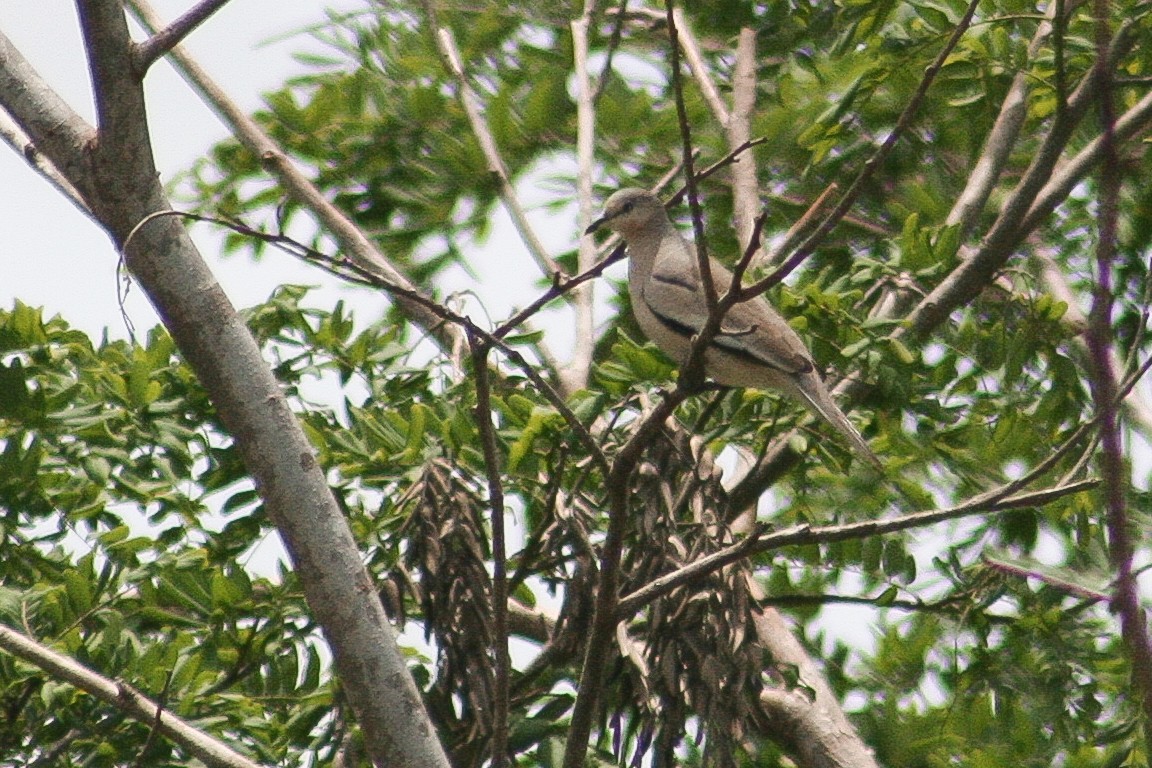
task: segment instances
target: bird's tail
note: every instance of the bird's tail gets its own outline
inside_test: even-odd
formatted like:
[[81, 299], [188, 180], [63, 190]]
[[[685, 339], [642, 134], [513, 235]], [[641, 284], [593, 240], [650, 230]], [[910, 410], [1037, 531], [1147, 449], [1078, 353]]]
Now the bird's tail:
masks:
[[883, 473], [883, 465], [860, 433], [838, 406], [827, 389], [814, 373], [811, 379], [796, 387], [797, 393], [808, 406], [838, 431], [849, 443], [854, 452], [879, 472]]

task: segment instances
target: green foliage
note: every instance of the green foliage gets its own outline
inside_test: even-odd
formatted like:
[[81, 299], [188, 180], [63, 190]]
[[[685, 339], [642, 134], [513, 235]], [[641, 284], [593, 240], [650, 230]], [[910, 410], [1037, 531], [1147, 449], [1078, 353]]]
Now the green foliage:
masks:
[[[685, 401], [629, 479], [630, 523], [618, 580], [625, 595], [729, 543], [727, 527], [739, 513], [712, 460], [728, 469], [787, 432], [800, 457], [754, 490], [767, 526], [848, 524], [961, 502], [1036, 467], [1093, 414], [1076, 308], [1043, 279], [1051, 261], [1077, 300], [1090, 293], [1098, 204], [1089, 179], [1042, 226], [1024, 235], [1006, 270], [924, 339], [903, 333], [905, 314], [970, 256], [1035, 156], [1069, 89], [1088, 76], [1094, 57], [1091, 14], [1073, 13], [1058, 51], [1049, 37], [1029, 51], [1039, 20], [1032, 4], [984, 2], [906, 131], [844, 219], [798, 273], [768, 295], [807, 341], [819, 364], [865, 382], [853, 417], [889, 467], [883, 483], [854, 466], [845, 448], [795, 406], [766, 391], [708, 392]], [[328, 762], [349, 728], [321, 643], [291, 572], [263, 565], [272, 528], [226, 432], [162, 329], [138, 343], [93, 341], [20, 303], [0, 317], [0, 614], [68, 654], [159, 699], [255, 758], [282, 765]], [[886, 765], [1141, 765], [1141, 716], [1116, 626], [1104, 606], [1048, 577], [1107, 591], [1112, 575], [1098, 497], [1079, 493], [1039, 506], [966, 518], [915, 533], [858, 536], [755, 554], [744, 561], [769, 603], [791, 612], [864, 738]], [[490, 483], [481, 448], [475, 377], [451, 351], [428, 352], [399, 313], [366, 328], [342, 306], [309, 308], [305, 289], [287, 285], [245, 316], [302, 421], [392, 615], [417, 624], [431, 644], [406, 650], [441, 735], [459, 765], [481, 765], [488, 749], [492, 664]], [[332, 52], [268, 98], [256, 118], [399, 268], [433, 292], [449, 265], [475, 266], [459, 243], [489, 232], [498, 190], [421, 9], [397, 0], [336, 20], [320, 34]], [[498, 473], [514, 535], [507, 565], [514, 598], [559, 620], [514, 629], [535, 652], [557, 637], [540, 667], [516, 657], [509, 743], [519, 765], [559, 765], [609, 494], [602, 467], [562, 413], [566, 407], [612, 460], [678, 370], [638, 333], [623, 305], [597, 345], [589, 379], [557, 404], [503, 352], [490, 357]], [[895, 125], [967, 5], [959, 2], [700, 2], [684, 8], [725, 99], [733, 70], [730, 40], [745, 24], [757, 31], [757, 102], [751, 131], [769, 141], [745, 155], [767, 195], [765, 239], [784, 233], [832, 182], [847, 188]], [[769, 688], [811, 694], [795, 666], [772, 659], [752, 640], [754, 592], [735, 570], [713, 573], [657, 599], [623, 624], [628, 634], [607, 659], [600, 741], [590, 763], [781, 766], [795, 761], [790, 736], [759, 720], [758, 695]], [[570, 23], [578, 7], [482, 2], [435, 5], [436, 23], [450, 28], [513, 181], [530, 188], [570, 165], [576, 140]], [[607, 187], [651, 184], [682, 158], [662, 15], [639, 12], [614, 43], [614, 16], [598, 17], [589, 34], [598, 61], [616, 57], [597, 100], [596, 179]], [[186, 765], [174, 748], [134, 725], [41, 671], [0, 655], [0, 754], [14, 765], [42, 765], [51, 743], [93, 764]], [[1146, 357], [1152, 203], [1144, 145], [1125, 144], [1114, 328], [1119, 349], [1136, 362]], [[181, 186], [199, 210], [286, 225], [302, 213], [237, 143], [221, 143]], [[949, 219], [1017, 73], [1030, 82], [1023, 124], [985, 211], [964, 226]], [[1134, 30], [1116, 90], [1120, 109], [1134, 104], [1149, 73], [1148, 4], [1112, 4]], [[721, 173], [702, 183], [710, 253], [736, 261], [730, 188]], [[727, 154], [726, 135], [692, 82], [684, 95], [702, 168]], [[509, 340], [553, 383], [541, 333], [525, 327]], [[838, 613], [841, 600], [867, 606], [873, 647]], [[1064, 158], [1082, 150], [1099, 131], [1091, 118], [1072, 131]], [[1129, 487], [1136, 529], [1146, 529], [1147, 493]], [[1081, 474], [1074, 452], [1054, 472]], [[559, 176], [565, 202], [576, 185]], [[884, 296], [898, 309], [878, 317]], [[514, 252], [507, 270], [530, 263]], [[260, 248], [236, 236], [232, 248]]]

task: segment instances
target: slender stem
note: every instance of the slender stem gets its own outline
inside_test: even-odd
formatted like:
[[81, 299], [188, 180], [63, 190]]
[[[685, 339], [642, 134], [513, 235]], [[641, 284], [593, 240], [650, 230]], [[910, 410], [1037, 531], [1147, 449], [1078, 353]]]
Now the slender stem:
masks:
[[530, 254], [544, 274], [553, 274], [559, 271], [559, 267], [549, 254], [532, 227], [511, 181], [511, 177], [483, 111], [479, 98], [469, 82], [452, 31], [445, 26], [436, 30], [435, 39], [447, 70], [456, 80], [458, 93], [470, 125], [488, 165], [488, 169], [497, 182], [500, 198], [506, 208], [521, 239]]
[[616, 624], [620, 564], [629, 515], [630, 479], [646, 447], [686, 396], [679, 388], [666, 396], [641, 423], [619, 452], [606, 479], [608, 497], [609, 521], [599, 563], [599, 576], [592, 623], [587, 639], [576, 701], [572, 713], [562, 768], [582, 768], [603, 683], [603, 670]]
[[[577, 191], [579, 211], [579, 232], [583, 233], [593, 219], [592, 183], [594, 168], [595, 112], [593, 85], [588, 68], [589, 43], [588, 32], [595, 9], [595, 0], [585, 0], [583, 13], [569, 24], [572, 36], [577, 108]], [[593, 305], [594, 300], [593, 283], [574, 289], [573, 298], [575, 333], [575, 342], [571, 362], [562, 379], [565, 391], [572, 392], [586, 385], [592, 362], [595, 335]], [[594, 241], [590, 238], [581, 237], [578, 244], [577, 257], [577, 271], [582, 273], [594, 266], [596, 253]]]
[[139, 75], [143, 75], [155, 61], [175, 47], [195, 29], [217, 11], [229, 2], [229, 0], [204, 0], [195, 6], [164, 28], [142, 43], [136, 44], [133, 53], [133, 62], [135, 70]]
[[756, 530], [734, 544], [651, 581], [643, 587], [618, 600], [616, 618], [619, 622], [630, 617], [647, 604], [679, 587], [696, 581], [745, 558], [790, 546], [807, 546], [870, 538], [891, 533], [919, 528], [945, 521], [976, 515], [1040, 505], [1070, 494], [1091, 490], [1100, 483], [1095, 480], [1084, 480], [1040, 491], [1001, 498], [983, 494], [954, 507], [913, 513], [884, 520], [872, 520], [833, 526], [815, 527], [803, 524], [766, 534], [763, 529]]
[[1095, 71], [1101, 127], [1101, 159], [1098, 183], [1099, 192], [1098, 237], [1096, 257], [1096, 279], [1087, 335], [1091, 364], [1091, 387], [1100, 425], [1101, 451], [1099, 462], [1103, 484], [1110, 561], [1115, 573], [1111, 607], [1118, 616], [1131, 670], [1132, 684], [1143, 708], [1146, 748], [1152, 748], [1152, 645], [1134, 568], [1135, 545], [1131, 521], [1127, 512], [1123, 449], [1117, 406], [1117, 381], [1110, 354], [1114, 300], [1114, 267], [1117, 249], [1121, 172], [1116, 143], [1116, 115], [1108, 56], [1111, 7], [1108, 0], [1095, 0], [1097, 54]]
[[489, 345], [469, 329], [468, 335], [476, 380], [476, 404], [474, 415], [480, 437], [489, 491], [489, 504], [491, 508], [491, 544], [493, 563], [492, 589], [493, 639], [493, 655], [495, 679], [495, 691], [492, 716], [491, 765], [495, 768], [503, 768], [508, 762], [508, 723], [510, 662], [508, 646], [508, 595], [505, 523], [505, 501], [495, 429], [492, 422], [492, 408], [488, 361]]
[[666, 17], [669, 38], [670, 76], [676, 107], [682, 144], [682, 162], [684, 171], [686, 192], [692, 216], [697, 263], [709, 313], [714, 315], [718, 303], [717, 290], [712, 278], [706, 244], [703, 212], [700, 204], [694, 169], [694, 158], [691, 127], [684, 98], [679, 55], [679, 30], [677, 24], [681, 19], [677, 13], [673, 0], [666, 0]]

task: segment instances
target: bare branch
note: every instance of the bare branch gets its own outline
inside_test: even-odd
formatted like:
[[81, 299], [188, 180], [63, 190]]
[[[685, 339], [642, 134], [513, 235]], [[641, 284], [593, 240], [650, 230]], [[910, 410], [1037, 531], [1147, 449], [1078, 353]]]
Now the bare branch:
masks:
[[[726, 309], [719, 309], [719, 300], [710, 265], [704, 226], [704, 218], [697, 189], [697, 180], [694, 169], [694, 154], [691, 128], [684, 99], [683, 86], [680, 70], [676, 6], [672, 0], [666, 0], [666, 18], [669, 40], [670, 76], [679, 124], [686, 192], [692, 217], [697, 268], [709, 319], [693, 341], [691, 349], [680, 370], [677, 389], [699, 389], [704, 383], [704, 353], [718, 332]], [[725, 289], [731, 294], [734, 286]]]
[[[1083, 180], [1101, 161], [1104, 155], [1104, 142], [1102, 136], [1097, 136], [1072, 158], [1053, 173], [1037, 194], [1034, 201], [1020, 222], [1021, 239], [1037, 227], [1070, 193], [1077, 183]], [[1113, 133], [1116, 142], [1126, 141], [1152, 128], [1152, 94], [1147, 94], [1116, 120]]]
[[54, 678], [76, 687], [137, 721], [150, 726], [154, 724], [159, 732], [205, 764], [214, 768], [261, 768], [257, 764], [163, 708], [126, 684], [115, 682], [92, 671], [67, 656], [63, 655], [4, 625], [0, 625], [0, 648], [49, 674]]
[[0, 104], [20, 128], [27, 140], [12, 138], [21, 142], [21, 153], [27, 161], [42, 153], [76, 191], [89, 209], [96, 185], [90, 168], [84, 159], [96, 136], [95, 130], [52, 90], [5, 35], [0, 31]]
[[613, 60], [621, 42], [623, 29], [627, 16], [627, 0], [622, 0], [616, 9], [615, 17], [607, 49], [605, 62], [592, 97], [594, 103], [598, 102], [607, 85], [607, 81], [613, 70]]
[[[757, 80], [756, 75], [756, 30], [744, 27], [738, 34], [732, 83], [732, 111], [725, 123], [728, 145], [731, 149], [745, 144], [751, 137], [751, 121], [756, 101]], [[738, 243], [746, 249], [753, 237], [754, 222], [761, 208], [755, 164], [751, 157], [734, 165], [731, 178], [733, 198], [734, 223]]]
[[981, 561], [994, 570], [1025, 579], [1035, 579], [1059, 591], [1081, 600], [1086, 600], [1091, 603], [1111, 601], [1109, 595], [1035, 569], [1029, 569], [984, 555]]
[[[679, 49], [678, 13], [675, 4], [670, 0], [666, 3], [669, 43], [671, 84], [674, 93], [682, 146], [682, 162], [684, 170], [686, 192], [692, 216], [698, 270], [709, 314], [714, 316], [717, 306], [717, 290], [712, 278], [705, 236], [703, 214], [696, 185], [697, 181], [694, 170], [694, 155], [690, 124], [684, 100], [678, 53]], [[689, 369], [693, 367], [690, 359], [684, 368]]]
[[1111, 608], [1119, 617], [1121, 632], [1127, 652], [1133, 686], [1142, 706], [1146, 749], [1152, 747], [1152, 643], [1134, 566], [1136, 541], [1126, 502], [1128, 486], [1120, 425], [1117, 412], [1118, 384], [1110, 353], [1112, 346], [1112, 314], [1115, 301], [1113, 271], [1117, 253], [1121, 179], [1120, 159], [1118, 154], [1119, 128], [1116, 118], [1111, 69], [1108, 65], [1110, 3], [1106, 0], [1096, 0], [1094, 7], [1096, 22], [1096, 60], [1093, 75], [1099, 89], [1101, 133], [1098, 139], [1100, 153], [1098, 235], [1096, 258], [1096, 284], [1086, 337], [1091, 362], [1089, 379], [1099, 422], [1101, 449], [1099, 461], [1104, 490], [1110, 563], [1115, 572]]
[[8, 113], [0, 109], [0, 139], [23, 157], [29, 166], [34, 170], [75, 206], [78, 210], [94, 222], [98, 223], [79, 191], [55, 166], [47, 156], [38, 150], [36, 146], [23, 130], [11, 118]]
[[[582, 234], [594, 219], [593, 189], [592, 185], [594, 160], [595, 116], [593, 85], [588, 68], [588, 31], [595, 8], [595, 0], [586, 0], [582, 15], [570, 23], [573, 46], [577, 109], [577, 194], [579, 210], [578, 232]], [[593, 283], [573, 289], [572, 300], [575, 316], [575, 342], [570, 366], [561, 372], [561, 382], [565, 392], [573, 392], [586, 384], [591, 367], [594, 343]], [[577, 248], [578, 272], [584, 272], [594, 266], [596, 254], [595, 242], [590, 238], [580, 236]]]
[[132, 53], [135, 72], [141, 77], [155, 61], [167, 53], [214, 13], [230, 1], [228, 0], [203, 0], [201, 2], [182, 15], [165, 28], [154, 34], [147, 41], [135, 45]]
[[676, 29], [680, 47], [692, 75], [714, 117], [720, 125], [725, 126], [729, 123], [730, 115], [728, 109], [720, 95], [713, 78], [705, 62], [699, 45], [688, 21], [679, 7], [670, 7], [671, 19], [670, 24]]
[[[155, 170], [147, 124], [142, 117], [146, 112], [141, 77], [133, 71], [130, 51], [131, 41], [126, 18], [120, 4], [88, 0], [79, 0], [77, 7], [86, 47], [96, 109], [98, 137], [94, 149], [99, 152], [102, 161], [96, 165], [98, 175], [101, 168], [133, 167], [147, 170], [154, 176]], [[132, 194], [143, 190], [121, 189], [120, 194]], [[107, 183], [111, 180], [97, 178], [97, 183]]]
[[790, 546], [823, 544], [874, 537], [906, 530], [921, 528], [941, 522], [975, 515], [1041, 505], [1067, 495], [1093, 489], [1100, 483], [1095, 480], [1085, 480], [1035, 492], [1005, 497], [999, 495], [1001, 491], [981, 494], [957, 506], [908, 514], [883, 520], [872, 520], [840, 525], [815, 527], [805, 524], [767, 533], [762, 529], [756, 530], [734, 544], [651, 581], [640, 589], [620, 599], [617, 606], [617, 620], [624, 620], [657, 598], [681, 586], [688, 584], [747, 557]]
[[495, 430], [492, 421], [491, 393], [487, 359], [489, 347], [473, 333], [468, 333], [472, 353], [473, 369], [476, 379], [476, 403], [474, 415], [480, 438], [489, 490], [489, 504], [491, 511], [491, 542], [493, 566], [491, 599], [494, 641], [493, 653], [495, 684], [492, 718], [491, 759], [493, 768], [501, 768], [508, 763], [508, 719], [510, 662], [508, 651], [508, 592], [505, 532], [505, 502]]
[[435, 38], [442, 58], [448, 71], [456, 80], [459, 97], [467, 115], [470, 125], [488, 164], [488, 169], [497, 182], [500, 196], [522, 241], [544, 275], [552, 274], [561, 271], [535, 233], [519, 200], [509, 174], [482, 109], [479, 98], [469, 82], [452, 31], [445, 26], [435, 30]]

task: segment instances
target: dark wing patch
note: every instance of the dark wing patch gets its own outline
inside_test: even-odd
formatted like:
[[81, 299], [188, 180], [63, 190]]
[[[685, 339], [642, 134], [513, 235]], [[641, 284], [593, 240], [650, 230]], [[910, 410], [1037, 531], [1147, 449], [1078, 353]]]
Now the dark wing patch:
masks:
[[[743, 331], [718, 333], [713, 339], [710, 345], [732, 356], [746, 361], [791, 375], [812, 370], [812, 362], [802, 359], [798, 360], [799, 365], [794, 368], [784, 368], [774, 361], [759, 356], [736, 340], [739, 336], [751, 334], [757, 330], [754, 326]], [[664, 327], [689, 341], [698, 331], [692, 327], [661, 313], [648, 304], [649, 310]]]

